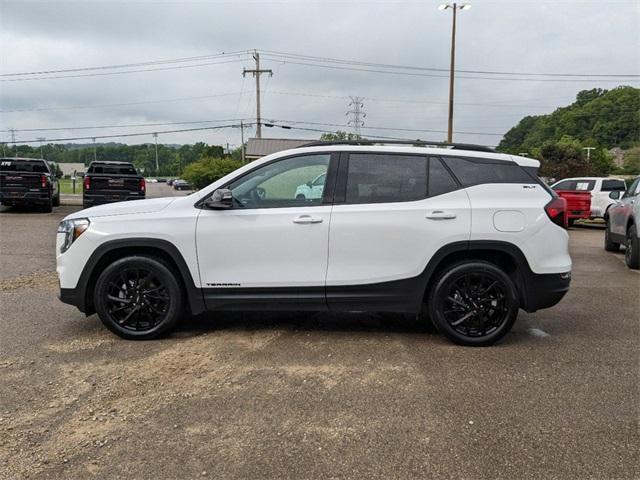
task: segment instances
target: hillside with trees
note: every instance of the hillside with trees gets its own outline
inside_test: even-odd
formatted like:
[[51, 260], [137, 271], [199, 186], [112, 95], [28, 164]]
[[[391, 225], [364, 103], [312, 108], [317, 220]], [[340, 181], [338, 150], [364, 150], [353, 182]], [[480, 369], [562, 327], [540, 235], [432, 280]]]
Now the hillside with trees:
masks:
[[[523, 152], [542, 161], [541, 174], [549, 176], [584, 175], [588, 174], [605, 175], [613, 172], [618, 173], [639, 174], [636, 149], [640, 144], [640, 89], [626, 86], [621, 86], [611, 90], [595, 89], [581, 91], [577, 94], [575, 102], [566, 107], [562, 107], [547, 115], [525, 117], [517, 125], [507, 132], [498, 146], [498, 150], [516, 154]], [[616, 168], [608, 151], [615, 147], [619, 147], [626, 151], [624, 168]], [[585, 147], [593, 147], [588, 162]]]

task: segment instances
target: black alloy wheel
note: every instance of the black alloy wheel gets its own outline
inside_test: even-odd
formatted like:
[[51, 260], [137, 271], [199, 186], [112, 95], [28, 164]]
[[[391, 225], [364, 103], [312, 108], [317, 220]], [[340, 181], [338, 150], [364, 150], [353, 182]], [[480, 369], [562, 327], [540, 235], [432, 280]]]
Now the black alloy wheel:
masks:
[[430, 316], [440, 331], [451, 340], [459, 344], [471, 346], [484, 346], [493, 344], [504, 336], [511, 328], [516, 318], [518, 310], [518, 296], [514, 284], [508, 275], [495, 265], [482, 261], [473, 261], [458, 264], [446, 270], [439, 278], [432, 289], [429, 301]]
[[162, 262], [155, 258], [135, 256], [123, 258], [110, 265], [100, 276], [96, 284], [94, 299], [97, 311], [104, 325], [119, 336], [130, 339], [145, 339], [156, 338], [171, 329], [177, 321], [181, 307], [181, 290], [173, 272]]

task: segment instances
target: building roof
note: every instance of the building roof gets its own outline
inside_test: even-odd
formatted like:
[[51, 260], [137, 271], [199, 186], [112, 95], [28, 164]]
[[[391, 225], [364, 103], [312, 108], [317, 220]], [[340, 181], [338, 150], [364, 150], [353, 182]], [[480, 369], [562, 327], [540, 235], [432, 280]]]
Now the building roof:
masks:
[[245, 151], [245, 156], [249, 158], [259, 158], [270, 154], [300, 146], [314, 141], [315, 140], [301, 139], [287, 139], [265, 138], [249, 138]]

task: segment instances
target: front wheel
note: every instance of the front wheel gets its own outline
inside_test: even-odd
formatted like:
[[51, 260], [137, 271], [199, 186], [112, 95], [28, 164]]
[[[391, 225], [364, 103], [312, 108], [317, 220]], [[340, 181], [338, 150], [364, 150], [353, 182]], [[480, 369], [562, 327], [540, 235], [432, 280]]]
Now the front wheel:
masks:
[[131, 256], [116, 261], [107, 267], [97, 280], [94, 292], [94, 303], [100, 319], [107, 328], [122, 338], [140, 340], [156, 338], [171, 330], [175, 325], [182, 310], [182, 296], [180, 287], [175, 275], [162, 261], [151, 257]]
[[627, 230], [625, 257], [625, 262], [628, 267], [632, 269], [640, 269], [640, 257], [639, 242], [637, 230], [636, 225], [631, 225]]
[[519, 308], [518, 294], [513, 282], [507, 274], [495, 265], [482, 261], [470, 261], [452, 265], [438, 277], [430, 292], [428, 303], [430, 317], [440, 332], [457, 344], [468, 346], [485, 346], [492, 345], [506, 335], [514, 324]]

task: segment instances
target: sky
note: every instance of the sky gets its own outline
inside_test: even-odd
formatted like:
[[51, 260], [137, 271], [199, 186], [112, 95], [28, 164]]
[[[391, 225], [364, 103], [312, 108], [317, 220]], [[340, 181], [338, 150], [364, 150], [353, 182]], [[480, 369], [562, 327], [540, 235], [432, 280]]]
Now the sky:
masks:
[[[364, 98], [362, 135], [441, 141], [446, 139], [452, 10], [439, 10], [440, 1], [290, 0], [180, 1], [113, 0], [51, 1], [0, 1], [0, 141], [10, 141], [9, 129], [15, 129], [16, 141], [84, 137], [79, 143], [90, 143], [91, 137], [140, 133], [145, 135], [102, 139], [133, 144], [154, 142], [151, 132], [159, 132], [159, 143], [181, 144], [202, 141], [211, 144], [241, 145], [240, 119], [250, 124], [256, 121], [255, 80], [242, 70], [255, 68], [252, 51], [259, 50], [262, 68], [274, 71], [261, 77], [263, 121], [295, 129], [263, 128], [263, 137], [318, 139], [323, 131], [354, 130], [348, 124], [350, 95]], [[524, 116], [548, 113], [573, 101], [578, 90], [640, 84], [640, 0], [536, 0], [469, 0], [472, 8], [457, 13], [454, 141], [494, 145]], [[225, 128], [169, 133], [165, 132], [214, 126]], [[14, 74], [75, 69], [79, 71], [21, 75]], [[84, 68], [146, 63], [128, 67], [89, 69]], [[245, 128], [245, 138], [255, 136], [254, 126]]]

